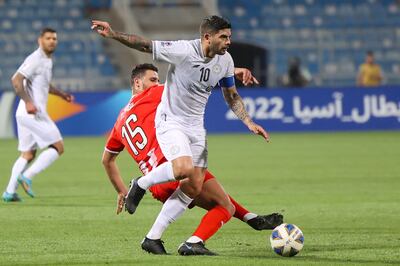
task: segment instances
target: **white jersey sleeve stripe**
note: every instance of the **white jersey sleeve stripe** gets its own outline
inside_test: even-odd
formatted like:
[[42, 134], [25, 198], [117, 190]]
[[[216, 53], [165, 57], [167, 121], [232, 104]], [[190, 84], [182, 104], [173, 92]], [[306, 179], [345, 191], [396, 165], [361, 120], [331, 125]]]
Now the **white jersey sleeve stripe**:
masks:
[[121, 152], [117, 151], [113, 151], [109, 149], [106, 147], [105, 146], [105, 151], [106, 151], [113, 154], [118, 154]]

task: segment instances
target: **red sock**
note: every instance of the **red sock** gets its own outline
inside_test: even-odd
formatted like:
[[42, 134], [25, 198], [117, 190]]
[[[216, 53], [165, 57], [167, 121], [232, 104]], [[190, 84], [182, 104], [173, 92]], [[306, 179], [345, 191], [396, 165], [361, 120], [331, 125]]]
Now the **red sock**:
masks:
[[222, 226], [224, 224], [230, 220], [231, 216], [229, 212], [223, 207], [219, 205], [212, 209], [207, 212], [203, 217], [198, 227], [192, 236], [196, 236], [202, 239], [204, 242], [216, 233]]
[[250, 212], [238, 203], [229, 195], [230, 200], [233, 205], [235, 206], [236, 210], [233, 216], [243, 221], [243, 217], [248, 213]]

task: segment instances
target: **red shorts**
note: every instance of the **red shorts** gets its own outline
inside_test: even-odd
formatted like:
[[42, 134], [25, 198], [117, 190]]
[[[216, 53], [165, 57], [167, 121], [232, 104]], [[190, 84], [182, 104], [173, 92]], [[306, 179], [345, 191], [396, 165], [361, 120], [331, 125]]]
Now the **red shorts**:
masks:
[[[153, 197], [163, 203], [166, 201], [177, 188], [179, 185], [179, 181], [174, 181], [172, 182], [165, 183], [161, 184], [158, 184], [153, 186], [149, 189], [151, 192]], [[205, 182], [213, 178], [215, 178], [210, 172], [206, 171], [204, 181]]]

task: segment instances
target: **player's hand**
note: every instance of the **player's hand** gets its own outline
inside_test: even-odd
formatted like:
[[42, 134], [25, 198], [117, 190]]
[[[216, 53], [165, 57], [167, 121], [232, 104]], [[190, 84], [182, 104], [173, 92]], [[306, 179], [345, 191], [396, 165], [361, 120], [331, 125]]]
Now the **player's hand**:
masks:
[[122, 193], [118, 193], [117, 202], [117, 206], [116, 213], [117, 215], [121, 213], [125, 204], [125, 195]]
[[236, 78], [242, 82], [245, 86], [247, 86], [255, 84], [259, 84], [258, 80], [254, 77], [249, 69], [245, 68], [235, 68], [235, 69], [234, 73]]
[[66, 93], [66, 94], [63, 95], [63, 99], [67, 101], [68, 102], [73, 102], [75, 99], [73, 95], [71, 94]]
[[92, 24], [91, 29], [96, 31], [99, 34], [104, 37], [112, 37], [113, 31], [109, 23], [104, 21], [94, 20], [92, 20]]
[[38, 110], [35, 105], [32, 102], [28, 101], [30, 102], [26, 102], [26, 110], [28, 114], [35, 114], [39, 111]]
[[270, 138], [268, 133], [265, 131], [263, 127], [253, 122], [251, 122], [248, 126], [249, 130], [256, 134], [260, 135], [261, 136], [268, 142], [270, 142]]

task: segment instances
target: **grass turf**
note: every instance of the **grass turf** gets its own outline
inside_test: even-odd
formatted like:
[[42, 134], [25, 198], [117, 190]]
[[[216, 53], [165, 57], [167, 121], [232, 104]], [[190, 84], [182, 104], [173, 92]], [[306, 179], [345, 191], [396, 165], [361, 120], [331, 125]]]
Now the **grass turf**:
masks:
[[[138, 265], [361, 265], [400, 264], [400, 192], [400, 132], [373, 132], [369, 133], [297, 134], [272, 134], [272, 144], [266, 144], [258, 137], [247, 135], [209, 135], [209, 167], [231, 195], [251, 211], [263, 214], [283, 209], [286, 222], [296, 223], [303, 231], [305, 236], [304, 250], [295, 258], [282, 258], [273, 253], [269, 245], [269, 231], [255, 231], [233, 217], [207, 244], [208, 248], [219, 253], [218, 257], [182, 257], [176, 254], [178, 245], [191, 235], [204, 213], [201, 209], [190, 210], [169, 228], [163, 237], [167, 251], [171, 252], [172, 256], [155, 256], [144, 253], [140, 248], [140, 243], [161, 208], [160, 204], [147, 195], [133, 217], [125, 213], [116, 217], [114, 208], [116, 195], [103, 170], [100, 161], [104, 143], [104, 138], [65, 138], [66, 153], [53, 165], [34, 179], [35, 200], [27, 197], [20, 187], [19, 193], [25, 200], [21, 203], [0, 203], [0, 265], [35, 265], [39, 264], [76, 265], [132, 264]], [[15, 140], [0, 140], [0, 187], [5, 189], [12, 165], [18, 155]], [[138, 174], [137, 168], [125, 152], [118, 160], [125, 181]]]

